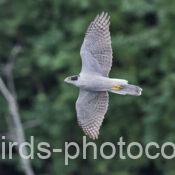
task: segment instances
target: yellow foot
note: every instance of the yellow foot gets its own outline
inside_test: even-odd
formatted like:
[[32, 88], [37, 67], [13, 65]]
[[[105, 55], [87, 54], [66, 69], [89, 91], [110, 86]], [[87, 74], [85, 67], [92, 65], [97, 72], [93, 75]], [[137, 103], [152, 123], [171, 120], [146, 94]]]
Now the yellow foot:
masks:
[[121, 85], [114, 85], [114, 87], [113, 85], [111, 89], [117, 91], [119, 91], [123, 89], [124, 87]]

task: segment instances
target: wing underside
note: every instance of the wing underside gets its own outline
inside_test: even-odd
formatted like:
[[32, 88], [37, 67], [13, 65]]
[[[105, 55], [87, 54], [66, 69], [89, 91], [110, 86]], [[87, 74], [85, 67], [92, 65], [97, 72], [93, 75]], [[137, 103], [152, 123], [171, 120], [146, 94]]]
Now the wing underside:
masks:
[[108, 93], [106, 92], [93, 92], [82, 90], [80, 90], [79, 96], [76, 103], [76, 107], [78, 122], [79, 125], [82, 129], [86, 135], [93, 139], [97, 139], [99, 134], [100, 127], [103, 121], [105, 113], [107, 112], [108, 104]]
[[82, 60], [82, 72], [85, 71], [91, 71], [96, 72], [103, 75], [104, 76], [108, 76], [109, 73], [111, 69], [112, 63], [112, 53], [111, 40], [109, 28], [110, 23], [108, 14], [103, 12], [101, 15], [97, 15], [97, 17], [92, 21], [87, 30], [80, 52]]

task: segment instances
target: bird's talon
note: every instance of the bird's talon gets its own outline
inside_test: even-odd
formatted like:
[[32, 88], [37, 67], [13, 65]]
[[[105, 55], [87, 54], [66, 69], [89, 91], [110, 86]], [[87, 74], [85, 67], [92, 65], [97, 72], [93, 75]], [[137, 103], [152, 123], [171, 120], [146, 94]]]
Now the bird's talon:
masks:
[[119, 91], [123, 89], [123, 86], [121, 85], [114, 85], [113, 87], [112, 85], [112, 90]]

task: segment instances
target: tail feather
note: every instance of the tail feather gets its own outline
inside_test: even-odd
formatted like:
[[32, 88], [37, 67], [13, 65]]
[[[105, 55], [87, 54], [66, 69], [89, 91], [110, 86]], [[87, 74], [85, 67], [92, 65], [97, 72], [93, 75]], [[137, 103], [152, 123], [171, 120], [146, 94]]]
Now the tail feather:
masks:
[[115, 93], [122, 95], [127, 95], [140, 96], [142, 93], [142, 88], [141, 88], [138, 86], [133, 85], [129, 84], [124, 84], [126, 85], [119, 85], [122, 87], [115, 90], [115, 88], [111, 88], [110, 92]]

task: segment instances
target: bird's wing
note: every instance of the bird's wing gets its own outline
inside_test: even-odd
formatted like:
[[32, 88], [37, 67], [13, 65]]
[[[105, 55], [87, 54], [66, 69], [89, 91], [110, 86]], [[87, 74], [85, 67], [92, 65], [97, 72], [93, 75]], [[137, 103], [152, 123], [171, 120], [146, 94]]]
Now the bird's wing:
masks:
[[78, 98], [76, 102], [76, 107], [78, 122], [79, 125], [83, 130], [86, 135], [93, 139], [97, 139], [99, 134], [99, 130], [104, 118], [105, 113], [107, 112], [108, 104], [108, 93], [106, 92], [92, 92], [80, 89], [79, 97]]
[[111, 40], [109, 28], [110, 22], [110, 15], [109, 17], [107, 13], [102, 12], [101, 15], [97, 15], [95, 19], [91, 23], [88, 28], [85, 36], [84, 41], [81, 47], [80, 53], [82, 60], [82, 71], [89, 72], [87, 71], [92, 72], [100, 74], [107, 77], [111, 69], [112, 63], [112, 53]]

